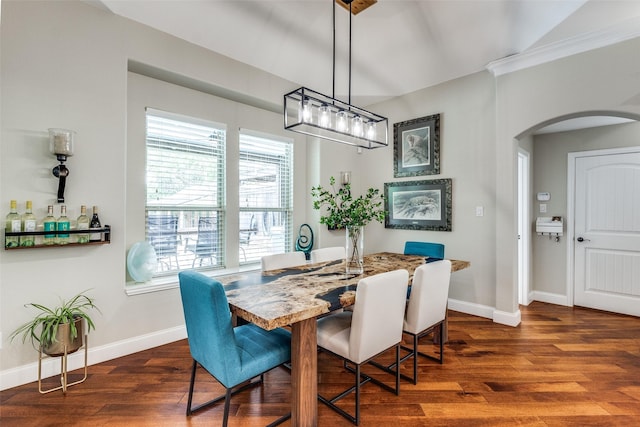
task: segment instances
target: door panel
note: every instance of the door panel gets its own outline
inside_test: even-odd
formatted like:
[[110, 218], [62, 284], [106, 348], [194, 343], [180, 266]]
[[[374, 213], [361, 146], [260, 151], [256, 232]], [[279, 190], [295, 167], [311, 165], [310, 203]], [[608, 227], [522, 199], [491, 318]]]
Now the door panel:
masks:
[[623, 153], [576, 158], [575, 225], [575, 237], [574, 304], [599, 309], [640, 316], [640, 153]]

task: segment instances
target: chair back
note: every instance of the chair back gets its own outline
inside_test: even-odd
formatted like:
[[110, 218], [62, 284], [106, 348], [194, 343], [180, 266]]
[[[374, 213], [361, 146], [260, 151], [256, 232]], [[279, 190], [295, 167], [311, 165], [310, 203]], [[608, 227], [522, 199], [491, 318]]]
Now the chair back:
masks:
[[353, 310], [349, 343], [349, 359], [356, 363], [361, 363], [398, 343], [402, 340], [402, 330], [409, 276], [407, 270], [401, 269], [372, 276], [359, 280], [356, 290], [356, 299]]
[[226, 295], [222, 284], [214, 279], [194, 271], [184, 271], [179, 273], [180, 290], [191, 356], [223, 385], [232, 384], [237, 375], [237, 371], [242, 367], [239, 355], [232, 324], [232, 319]]
[[[242, 245], [248, 245], [250, 241], [252, 235], [257, 233], [258, 230], [257, 221], [254, 213], [250, 217], [248, 224], [240, 224], [241, 228], [239, 235], [239, 243]], [[241, 212], [241, 223], [243, 217]], [[247, 227], [249, 228], [242, 228]]]
[[444, 259], [445, 248], [444, 244], [438, 243], [428, 242], [409, 241], [405, 242], [404, 253], [406, 255], [417, 255], [440, 259]]
[[197, 241], [195, 251], [196, 257], [210, 257], [216, 252], [217, 240], [217, 225], [215, 217], [200, 217], [198, 223]]
[[415, 270], [412, 285], [410, 297], [407, 307], [404, 325], [404, 330], [408, 332], [416, 334], [444, 320], [446, 313], [451, 272], [451, 260], [442, 260], [422, 265]]
[[345, 258], [345, 247], [338, 246], [336, 247], [332, 247], [322, 248], [316, 249], [311, 251], [310, 258], [311, 263], [317, 263], [343, 259]]
[[306, 264], [306, 258], [304, 252], [298, 251], [290, 252], [276, 254], [266, 255], [261, 258], [261, 265], [262, 271], [274, 270], [279, 269], [302, 265]]
[[164, 257], [177, 254], [178, 239], [178, 235], [177, 231], [178, 227], [178, 216], [160, 215], [149, 215], [147, 220], [148, 226], [148, 241], [154, 248], [158, 257]]

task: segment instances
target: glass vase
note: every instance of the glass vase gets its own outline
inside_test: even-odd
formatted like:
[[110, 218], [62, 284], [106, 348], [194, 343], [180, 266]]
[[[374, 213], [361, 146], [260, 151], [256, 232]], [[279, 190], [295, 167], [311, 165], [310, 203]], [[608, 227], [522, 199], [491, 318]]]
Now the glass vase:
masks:
[[364, 270], [363, 265], [363, 256], [364, 244], [363, 240], [364, 236], [364, 226], [356, 226], [352, 227], [346, 226], [346, 273], [349, 274], [362, 274]]

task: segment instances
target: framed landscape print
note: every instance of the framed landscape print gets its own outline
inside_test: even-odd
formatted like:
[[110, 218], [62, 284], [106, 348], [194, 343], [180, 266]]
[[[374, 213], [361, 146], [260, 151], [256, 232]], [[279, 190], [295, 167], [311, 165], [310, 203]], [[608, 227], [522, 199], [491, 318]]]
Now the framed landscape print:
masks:
[[440, 113], [394, 124], [394, 177], [403, 177], [440, 174]]
[[433, 180], [397, 182], [384, 184], [384, 194], [387, 206], [388, 215], [385, 219], [385, 228], [419, 230], [452, 231], [452, 179], [435, 179]]

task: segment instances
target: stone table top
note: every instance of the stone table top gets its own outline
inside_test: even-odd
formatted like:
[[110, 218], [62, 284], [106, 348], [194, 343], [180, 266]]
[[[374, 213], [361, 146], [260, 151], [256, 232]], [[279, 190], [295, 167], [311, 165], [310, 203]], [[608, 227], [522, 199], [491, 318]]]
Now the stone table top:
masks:
[[[260, 272], [241, 273], [222, 276], [216, 278], [224, 285], [232, 313], [265, 329], [270, 330], [324, 314], [355, 303], [355, 289], [359, 280], [368, 276], [398, 269], [406, 269], [411, 277], [418, 266], [425, 263], [425, 257], [384, 252], [370, 255], [364, 257], [364, 272], [360, 274], [346, 274], [343, 260], [312, 264], [306, 264], [290, 268]], [[466, 261], [452, 260], [452, 272], [466, 268], [471, 264]]]

